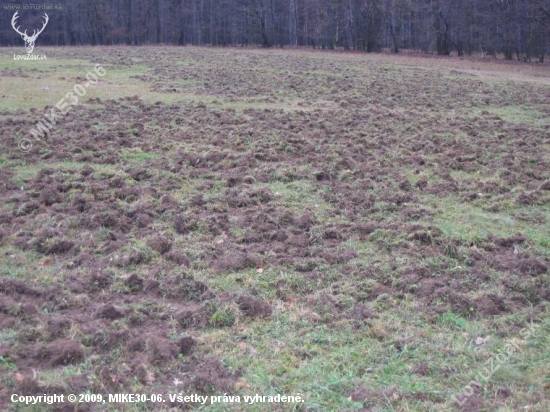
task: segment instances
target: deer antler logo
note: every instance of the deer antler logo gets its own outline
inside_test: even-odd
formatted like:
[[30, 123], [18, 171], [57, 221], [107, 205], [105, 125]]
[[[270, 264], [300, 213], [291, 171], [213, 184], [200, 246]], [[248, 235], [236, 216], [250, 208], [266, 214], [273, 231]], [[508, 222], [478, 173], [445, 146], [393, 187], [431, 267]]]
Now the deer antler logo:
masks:
[[45, 20], [41, 29], [37, 31], [38, 30], [33, 30], [33, 36], [28, 36], [26, 32], [19, 31], [20, 26], [16, 27], [16, 21], [18, 17], [18, 11], [16, 11], [12, 19], [11, 23], [13, 28], [17, 33], [21, 35], [22, 38], [25, 42], [25, 47], [28, 54], [32, 53], [34, 48], [35, 42], [39, 34], [43, 31], [47, 24], [49, 20], [48, 14], [44, 13]]

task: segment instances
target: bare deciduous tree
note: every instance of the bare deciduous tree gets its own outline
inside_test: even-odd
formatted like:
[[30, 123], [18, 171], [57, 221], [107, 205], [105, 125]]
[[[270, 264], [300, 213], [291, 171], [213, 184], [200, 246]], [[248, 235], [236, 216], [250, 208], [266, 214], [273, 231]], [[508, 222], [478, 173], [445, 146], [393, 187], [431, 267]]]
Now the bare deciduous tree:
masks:
[[[137, 45], [146, 43], [212, 45], [229, 46], [258, 44], [265, 47], [290, 45], [332, 49], [338, 47], [373, 52], [388, 48], [397, 53], [402, 49], [414, 49], [446, 55], [455, 52], [459, 55], [477, 52], [493, 54], [501, 53], [508, 59], [516, 58], [528, 61], [533, 57], [542, 62], [550, 47], [550, 0], [99, 0], [92, 2], [84, 0], [66, 0], [62, 10], [49, 11], [50, 23], [39, 41], [46, 45], [81, 44], [126, 44]], [[38, 10], [26, 10], [19, 13], [21, 26], [30, 28], [37, 25], [40, 15]], [[9, 26], [0, 28], [0, 45], [17, 45], [20, 40]], [[4, 7], [0, 12], [5, 21], [10, 21], [17, 8]]]

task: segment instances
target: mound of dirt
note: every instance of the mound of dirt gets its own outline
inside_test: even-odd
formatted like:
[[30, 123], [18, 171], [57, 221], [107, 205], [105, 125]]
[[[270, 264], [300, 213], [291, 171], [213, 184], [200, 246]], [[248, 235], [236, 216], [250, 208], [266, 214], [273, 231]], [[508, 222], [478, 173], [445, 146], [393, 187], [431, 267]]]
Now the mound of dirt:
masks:
[[242, 295], [236, 300], [240, 310], [247, 316], [254, 318], [258, 317], [263, 318], [270, 317], [272, 313], [272, 308], [270, 304], [265, 301]]

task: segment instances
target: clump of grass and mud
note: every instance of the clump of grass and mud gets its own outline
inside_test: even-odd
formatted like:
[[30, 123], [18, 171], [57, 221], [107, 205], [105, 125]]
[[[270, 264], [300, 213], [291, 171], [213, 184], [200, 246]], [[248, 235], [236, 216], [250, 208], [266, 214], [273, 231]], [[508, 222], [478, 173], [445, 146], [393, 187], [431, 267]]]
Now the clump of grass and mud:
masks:
[[[10, 61], [5, 48], [0, 59], [2, 98], [0, 110], [0, 406], [17, 411], [8, 394], [91, 393], [196, 393], [202, 395], [303, 394], [304, 403], [272, 405], [273, 410], [346, 411], [481, 411], [548, 410], [550, 390], [549, 328], [550, 274], [550, 71], [546, 65], [519, 73], [516, 66], [493, 63], [331, 53], [193, 48], [49, 48], [47, 63]], [[25, 154], [16, 145], [43, 115], [45, 106], [54, 106], [98, 62], [108, 72], [78, 105]], [[265, 411], [266, 406], [166, 404], [117, 405], [81, 404], [78, 410], [156, 410], [162, 408]], [[517, 350], [464, 399], [462, 392], [511, 341]], [[520, 332], [530, 325], [537, 332], [525, 339]], [[460, 408], [453, 399], [465, 400]]]

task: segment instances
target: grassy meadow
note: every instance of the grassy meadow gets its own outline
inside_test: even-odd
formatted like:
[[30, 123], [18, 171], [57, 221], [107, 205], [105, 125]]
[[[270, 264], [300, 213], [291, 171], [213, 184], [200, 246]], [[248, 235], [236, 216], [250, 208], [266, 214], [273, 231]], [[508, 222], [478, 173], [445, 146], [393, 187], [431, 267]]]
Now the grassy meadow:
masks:
[[[40, 48], [47, 61], [13, 61], [14, 49], [0, 48], [0, 410], [156, 411], [161, 410], [234, 411], [550, 411], [550, 67], [498, 61], [311, 51], [172, 47], [82, 47], [78, 48]], [[164, 394], [164, 403], [84, 403], [77, 406], [25, 406], [9, 402], [11, 394], [127, 393]], [[77, 84], [83, 84], [98, 63], [106, 72], [40, 142], [28, 133]], [[302, 395], [304, 402], [271, 404], [219, 403], [211, 405], [171, 402], [167, 394]], [[33, 142], [29, 152], [20, 151], [17, 143], [26, 138]]]

